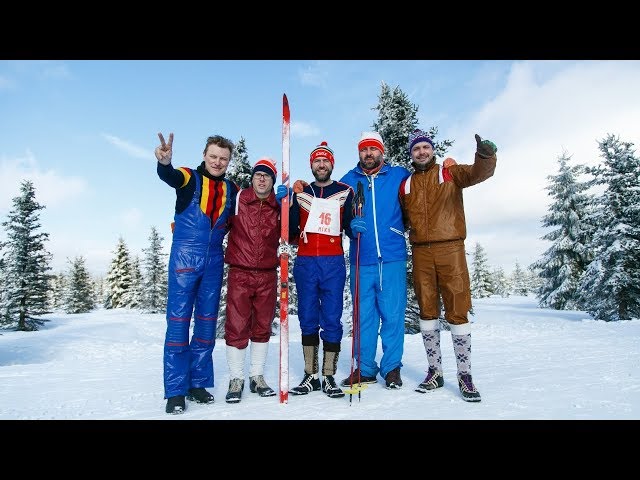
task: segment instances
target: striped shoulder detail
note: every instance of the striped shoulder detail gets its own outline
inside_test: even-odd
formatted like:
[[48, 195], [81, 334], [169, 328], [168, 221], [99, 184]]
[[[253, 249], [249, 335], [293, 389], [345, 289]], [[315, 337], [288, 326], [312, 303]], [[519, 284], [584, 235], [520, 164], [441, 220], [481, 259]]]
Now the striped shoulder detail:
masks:
[[233, 214], [237, 215], [239, 210], [239, 206], [240, 194], [242, 191], [242, 189], [239, 189], [236, 194], [235, 201], [235, 213]]
[[410, 193], [411, 177], [412, 179], [413, 174], [411, 174], [411, 175], [402, 181], [400, 187], [400, 192], [402, 195], [406, 195]]
[[183, 175], [184, 179], [182, 185], [178, 188], [182, 188], [186, 186], [190, 179], [192, 174], [192, 170], [190, 168], [186, 167], [180, 167], [176, 170], [179, 170]]

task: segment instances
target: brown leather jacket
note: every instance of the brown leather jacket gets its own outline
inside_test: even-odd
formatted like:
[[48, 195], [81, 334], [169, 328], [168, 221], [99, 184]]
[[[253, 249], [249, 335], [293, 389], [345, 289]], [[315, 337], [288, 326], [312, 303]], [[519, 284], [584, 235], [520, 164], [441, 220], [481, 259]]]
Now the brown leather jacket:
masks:
[[455, 240], [464, 240], [466, 236], [466, 223], [464, 209], [462, 189], [479, 183], [491, 177], [495, 170], [497, 159], [495, 154], [488, 158], [482, 158], [476, 153], [473, 165], [466, 165], [460, 164], [445, 168], [434, 162], [424, 171], [416, 171], [401, 184], [399, 193], [405, 227], [410, 229], [409, 238], [412, 245], [416, 245]]

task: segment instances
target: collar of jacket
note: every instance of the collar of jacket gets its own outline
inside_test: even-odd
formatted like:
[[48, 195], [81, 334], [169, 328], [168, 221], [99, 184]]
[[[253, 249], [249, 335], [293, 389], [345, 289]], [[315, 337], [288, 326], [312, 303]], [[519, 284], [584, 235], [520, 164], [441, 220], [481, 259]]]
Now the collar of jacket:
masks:
[[220, 181], [224, 179], [226, 174], [226, 173], [218, 177], [212, 175], [206, 170], [205, 163], [203, 160], [202, 163], [197, 167], [197, 171], [202, 175], [212, 180], [216, 181]]

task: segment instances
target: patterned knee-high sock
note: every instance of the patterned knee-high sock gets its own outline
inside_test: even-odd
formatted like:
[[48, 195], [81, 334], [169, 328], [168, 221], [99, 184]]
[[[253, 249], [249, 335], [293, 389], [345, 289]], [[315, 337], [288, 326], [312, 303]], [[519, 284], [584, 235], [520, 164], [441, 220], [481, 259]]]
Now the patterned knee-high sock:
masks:
[[454, 351], [456, 359], [458, 376], [465, 374], [471, 375], [471, 342], [470, 323], [459, 325], [451, 325], [451, 332]]
[[442, 373], [442, 360], [440, 342], [439, 319], [427, 320], [420, 319], [420, 328], [429, 366], [430, 367], [437, 372]]

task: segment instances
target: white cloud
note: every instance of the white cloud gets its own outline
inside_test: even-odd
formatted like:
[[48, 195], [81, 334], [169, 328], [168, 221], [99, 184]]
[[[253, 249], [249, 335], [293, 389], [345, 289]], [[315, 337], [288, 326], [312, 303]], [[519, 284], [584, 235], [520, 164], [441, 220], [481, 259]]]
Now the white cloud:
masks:
[[20, 195], [20, 185], [25, 179], [33, 182], [36, 193], [36, 200], [40, 204], [53, 207], [79, 197], [88, 190], [88, 184], [84, 178], [76, 176], [62, 175], [55, 171], [42, 169], [32, 152], [28, 150], [24, 157], [10, 158], [4, 156], [0, 157], [0, 176], [3, 180], [0, 190], [0, 211], [9, 210], [12, 206], [12, 199]]
[[140, 147], [120, 138], [113, 135], [103, 133], [101, 136], [107, 140], [111, 144], [117, 148], [134, 157], [144, 159], [148, 159], [153, 156], [151, 151], [147, 148]]
[[[488, 225], [509, 221], [513, 223], [512, 230], [491, 243], [483, 245], [494, 257], [500, 255], [507, 244], [522, 241], [514, 236], [515, 225], [535, 220], [538, 232], [531, 232], [535, 238], [544, 234], [539, 221], [545, 213], [551, 200], [545, 188], [548, 184], [548, 176], [556, 173], [557, 159], [565, 150], [572, 158], [572, 162], [592, 165], [598, 162], [601, 156], [596, 143], [610, 133], [620, 136], [621, 140], [633, 142], [637, 150], [640, 142], [640, 62], [572, 62], [563, 68], [543, 62], [521, 62], [513, 64], [504, 90], [488, 102], [464, 124], [444, 134], [444, 138], [453, 138], [457, 141], [449, 154], [460, 163], [471, 163], [475, 149], [474, 132], [498, 145], [498, 164], [494, 177], [465, 191], [466, 216], [477, 224]], [[548, 248], [548, 242], [533, 242]], [[544, 251], [538, 247], [537, 255]]]
[[292, 122], [290, 126], [291, 135], [301, 138], [307, 137], [316, 136], [320, 134], [320, 129], [314, 126], [304, 122], [296, 121], [298, 122]]

